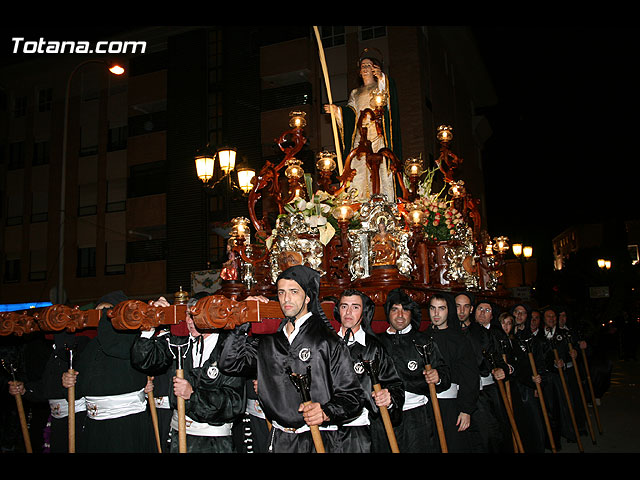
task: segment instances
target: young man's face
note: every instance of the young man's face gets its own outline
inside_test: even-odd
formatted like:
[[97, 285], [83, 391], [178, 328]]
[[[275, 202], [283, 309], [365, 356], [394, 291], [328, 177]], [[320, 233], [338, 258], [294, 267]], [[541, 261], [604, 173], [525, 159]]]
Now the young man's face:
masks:
[[359, 295], [343, 296], [339, 302], [339, 308], [340, 322], [345, 329], [350, 328], [355, 332], [359, 328], [363, 310], [362, 298]]
[[278, 299], [282, 310], [285, 316], [299, 318], [307, 313], [307, 306], [310, 300], [309, 298], [299, 284], [293, 280], [287, 279], [280, 279], [277, 284], [277, 289]]
[[473, 309], [469, 298], [465, 295], [458, 295], [455, 299], [456, 307], [458, 318], [461, 323], [464, 323], [468, 321], [471, 313]]
[[410, 310], [405, 310], [401, 304], [395, 304], [390, 307], [389, 313], [389, 321], [391, 328], [395, 331], [399, 331], [403, 330], [410, 325], [412, 315]]
[[431, 321], [434, 326], [439, 329], [446, 329], [448, 325], [447, 323], [448, 313], [448, 307], [447, 302], [443, 299], [438, 298], [434, 298], [430, 300], [429, 309], [429, 313]]
[[536, 311], [533, 311], [531, 315], [530, 326], [532, 331], [536, 331], [539, 328], [540, 324], [540, 313]]
[[519, 305], [515, 307], [513, 311], [515, 323], [518, 326], [522, 325], [525, 321], [527, 316], [527, 312], [523, 305]]
[[561, 328], [565, 327], [567, 320], [567, 316], [566, 312], [560, 312], [557, 317], [558, 326]]

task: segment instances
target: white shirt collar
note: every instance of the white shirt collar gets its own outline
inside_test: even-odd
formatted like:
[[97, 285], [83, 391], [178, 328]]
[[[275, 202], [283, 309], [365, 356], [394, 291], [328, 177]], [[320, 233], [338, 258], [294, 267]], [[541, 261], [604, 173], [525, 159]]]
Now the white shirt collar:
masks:
[[392, 331], [390, 326], [387, 330], [387, 333], [392, 334], [392, 335], [396, 333], [403, 334], [409, 333], [412, 329], [412, 324], [410, 323], [405, 329], [398, 331]]
[[[350, 345], [357, 342], [364, 346], [366, 345], [365, 343], [366, 335], [362, 327], [361, 327], [355, 332], [350, 337], [347, 344]], [[346, 330], [343, 331], [343, 327], [338, 330], [338, 335], [343, 339], [346, 332]]]
[[[296, 320], [294, 324], [294, 329], [290, 335], [289, 334], [288, 339], [289, 343], [293, 343], [292, 342], [298, 333], [301, 327], [305, 322], [312, 314], [312, 312], [307, 312], [306, 314]], [[283, 327], [283, 332], [285, 336], [287, 335], [286, 330], [286, 324], [284, 329]]]
[[202, 348], [201, 352], [198, 346], [198, 342], [197, 337], [192, 337], [190, 333], [189, 338], [193, 342], [191, 347], [192, 351], [193, 366], [199, 366], [205, 361], [209, 358], [218, 341], [219, 335], [218, 333], [212, 333], [206, 336], [203, 335]]

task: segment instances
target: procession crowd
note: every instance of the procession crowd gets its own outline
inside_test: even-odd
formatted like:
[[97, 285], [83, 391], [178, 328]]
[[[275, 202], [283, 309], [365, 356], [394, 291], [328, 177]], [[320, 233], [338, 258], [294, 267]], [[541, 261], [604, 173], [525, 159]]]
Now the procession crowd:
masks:
[[[128, 298], [120, 291], [103, 296], [94, 307], [103, 311], [94, 337], [66, 332], [54, 333], [43, 369], [30, 377], [8, 381], [8, 393], [35, 404], [49, 404], [45, 435], [34, 435], [34, 452], [68, 453], [70, 425], [74, 425], [73, 444], [77, 453], [313, 453], [540, 453], [561, 451], [597, 429], [588, 409], [598, 403], [600, 381], [589, 367], [590, 339], [572, 325], [565, 309], [549, 306], [536, 310], [521, 302], [506, 309], [466, 291], [432, 295], [427, 301], [428, 318], [422, 318], [422, 308], [400, 287], [389, 292], [384, 307], [388, 327], [383, 332], [372, 329], [375, 303], [359, 290], [345, 290], [334, 302], [333, 325], [323, 310], [319, 292], [319, 273], [301, 264], [282, 271], [276, 282], [278, 300], [284, 317], [275, 333], [253, 334], [249, 322], [230, 330], [199, 331], [188, 313], [184, 331], [160, 327], [145, 331], [116, 331], [106, 311]], [[69, 400], [74, 401], [75, 422], [69, 423]], [[162, 297], [151, 304], [166, 307], [170, 303]], [[266, 297], [248, 297], [266, 303]], [[198, 294], [188, 301], [194, 305]]]

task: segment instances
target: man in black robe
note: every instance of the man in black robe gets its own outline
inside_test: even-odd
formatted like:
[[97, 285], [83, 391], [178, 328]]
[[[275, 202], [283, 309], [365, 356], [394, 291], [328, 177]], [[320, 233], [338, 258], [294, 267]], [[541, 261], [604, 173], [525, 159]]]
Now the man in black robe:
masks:
[[481, 386], [479, 398], [478, 412], [483, 413], [487, 428], [481, 428], [481, 432], [486, 433], [485, 440], [489, 453], [513, 453], [514, 449], [511, 428], [507, 411], [508, 406], [504, 402], [500, 393], [497, 381], [508, 381], [514, 371], [513, 367], [505, 362], [502, 356], [500, 340], [507, 337], [497, 319], [500, 312], [498, 306], [492, 302], [480, 299], [474, 309], [474, 320], [469, 327], [478, 341], [483, 355], [483, 361], [480, 366], [481, 379]]
[[[164, 332], [154, 337], [154, 329], [142, 332], [136, 339], [132, 347], [131, 360], [134, 367], [150, 375], [169, 371], [172, 378], [172, 386], [169, 390], [169, 400], [174, 412], [171, 421], [170, 444], [169, 452], [175, 453], [179, 451], [177, 402], [178, 396], [185, 401], [185, 409], [187, 442], [187, 453], [231, 453], [235, 451], [232, 433], [233, 422], [241, 416], [245, 407], [245, 380], [240, 377], [224, 375], [218, 367], [222, 346], [228, 335], [228, 331], [220, 330], [200, 332], [195, 325], [191, 316], [187, 313], [186, 324], [189, 336], [175, 335]], [[178, 357], [182, 358], [183, 378], [175, 377]], [[153, 303], [157, 306], [169, 306], [168, 302], [162, 297]], [[189, 306], [194, 305], [198, 298], [194, 298], [189, 301]]]
[[[47, 402], [50, 409], [50, 428], [46, 451], [52, 453], [65, 453], [69, 451], [69, 419], [68, 390], [63, 387], [61, 380], [62, 374], [70, 369], [70, 352], [74, 355], [80, 354], [90, 339], [84, 335], [77, 335], [63, 331], [53, 335], [50, 354], [40, 378], [30, 381], [18, 383], [8, 391], [13, 395], [17, 393], [24, 395], [27, 400], [42, 402]], [[85, 399], [76, 390], [75, 411], [75, 437], [77, 442], [81, 435], [86, 413]]]
[[[548, 403], [548, 411], [557, 449], [561, 449], [561, 437], [572, 443], [578, 442], [571, 418], [571, 414], [560, 376], [559, 370], [562, 369], [568, 388], [575, 374], [572, 369], [574, 359], [570, 355], [566, 333], [557, 326], [557, 309], [551, 306], [546, 306], [541, 309], [542, 320], [541, 333], [535, 337], [539, 340], [544, 360], [544, 365], [540, 372], [543, 380], [542, 385], [545, 399]], [[579, 404], [580, 400], [577, 392], [569, 387], [569, 395], [572, 408]], [[584, 423], [578, 423], [579, 433], [584, 432]], [[556, 362], [555, 352], [559, 354]], [[579, 419], [584, 421], [584, 415]]]
[[[338, 427], [356, 418], [364, 406], [362, 388], [353, 370], [353, 364], [348, 349], [321, 309], [318, 299], [320, 276], [316, 270], [302, 265], [295, 265], [282, 272], [276, 282], [279, 303], [285, 317], [275, 333], [252, 336], [247, 335], [250, 326], [246, 324], [234, 329], [224, 347], [219, 366], [225, 373], [257, 379], [257, 391], [259, 400], [266, 417], [272, 423], [269, 451], [277, 453], [313, 452], [315, 447], [309, 427], [319, 427], [325, 451], [329, 453], [339, 448]], [[304, 401], [307, 386], [310, 402]], [[293, 383], [297, 379], [306, 384]]]
[[67, 372], [63, 373], [63, 386], [68, 388], [77, 383], [75, 391], [85, 396], [87, 409], [81, 443], [77, 445], [77, 453], [150, 453], [154, 451], [153, 428], [147, 410], [147, 402], [145, 396], [145, 388], [147, 384], [147, 376], [131, 366], [130, 349], [139, 332], [115, 330], [107, 314], [107, 310], [128, 299], [122, 291], [116, 291], [103, 296], [95, 308], [103, 311], [97, 329], [97, 336], [90, 341], [78, 357], [73, 373]]
[[[404, 390], [402, 382], [396, 371], [393, 361], [387, 354], [384, 348], [371, 328], [371, 324], [375, 311], [375, 304], [366, 294], [354, 289], [346, 289], [341, 295], [334, 309], [334, 318], [341, 324], [337, 334], [346, 342], [354, 364], [354, 370], [363, 388], [365, 406], [360, 417], [338, 429], [342, 434], [343, 453], [390, 452], [390, 443], [380, 413], [380, 407], [386, 407], [393, 426], [401, 423], [404, 400]], [[374, 391], [371, 377], [367, 369], [367, 364], [374, 373], [381, 387], [379, 391]]]
[[472, 449], [472, 440], [467, 429], [471, 426], [471, 415], [476, 411], [479, 393], [479, 371], [472, 345], [468, 337], [462, 334], [453, 299], [449, 296], [435, 293], [429, 300], [429, 312], [431, 323], [430, 330], [434, 339], [451, 370], [451, 387], [446, 391], [438, 394], [440, 408], [442, 415], [447, 445], [449, 453], [470, 453]]
[[[420, 307], [404, 290], [397, 288], [389, 292], [385, 304], [385, 310], [389, 326], [386, 331], [377, 336], [393, 360], [405, 388], [405, 399], [401, 424], [394, 428], [400, 451], [404, 453], [436, 453], [440, 451], [436, 434], [437, 430], [431, 409], [426, 406], [431, 401], [429, 384], [436, 384], [436, 392], [446, 391], [450, 386], [450, 370], [438, 348], [429, 335], [419, 329], [422, 317]], [[426, 346], [430, 352], [429, 359], [422, 358], [421, 346]], [[431, 363], [431, 371], [425, 368], [427, 361]]]
[[[501, 452], [508, 435], [504, 430], [501, 420], [504, 410], [500, 403], [499, 394], [491, 366], [486, 358], [485, 353], [493, 351], [494, 345], [488, 330], [476, 320], [476, 299], [472, 292], [462, 291], [455, 296], [455, 302], [461, 331], [470, 341], [478, 367], [480, 392], [476, 408], [471, 417], [471, 425], [467, 432], [473, 453]], [[495, 372], [501, 379], [505, 378], [504, 369], [500, 369]], [[487, 306], [483, 305], [480, 316], [486, 315]]]

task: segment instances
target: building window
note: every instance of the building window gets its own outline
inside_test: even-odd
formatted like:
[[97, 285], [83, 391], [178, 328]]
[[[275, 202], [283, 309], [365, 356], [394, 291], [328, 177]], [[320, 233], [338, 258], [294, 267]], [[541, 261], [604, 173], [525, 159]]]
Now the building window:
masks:
[[38, 97], [38, 112], [46, 112], [51, 111], [52, 104], [53, 88], [47, 88], [39, 90]]
[[345, 26], [321, 26], [319, 30], [322, 40], [323, 46], [327, 48], [345, 44]]
[[143, 135], [166, 130], [167, 126], [167, 111], [156, 111], [156, 112], [129, 117], [129, 126], [128, 135], [131, 136]]
[[8, 226], [21, 225], [23, 222], [23, 194], [9, 194], [7, 202], [7, 212], [6, 225]]
[[127, 186], [127, 178], [122, 178], [120, 179], [111, 179], [107, 181], [107, 191], [106, 212], [117, 212], [126, 210]]
[[95, 215], [97, 212], [97, 184], [94, 183], [90, 184], [78, 185], [78, 216]]
[[79, 156], [83, 157], [90, 156], [94, 156], [98, 154], [98, 138], [96, 129], [92, 127], [82, 128], [81, 126], [81, 144], [79, 150]]
[[5, 264], [3, 280], [6, 283], [15, 283], [20, 282], [20, 258], [10, 259], [9, 258], [5, 260]]
[[46, 250], [37, 250], [30, 252], [30, 261], [29, 276], [29, 280], [32, 281], [46, 280], [47, 273], [46, 264]]
[[12, 142], [9, 146], [9, 158], [8, 169], [11, 170], [19, 169], [24, 167], [25, 153], [25, 141], [19, 141], [17, 142]]
[[386, 26], [360, 26], [360, 40], [364, 41], [382, 37], [386, 36]]
[[312, 100], [312, 91], [311, 84], [305, 82], [302, 83], [262, 90], [261, 95], [261, 110], [266, 111], [310, 104]]
[[96, 250], [95, 245], [91, 247], [82, 247], [78, 248], [77, 263], [77, 277], [96, 277]]
[[130, 168], [127, 194], [128, 198], [134, 198], [148, 195], [161, 194], [166, 192], [166, 181], [167, 177], [166, 170], [166, 161], [158, 161], [132, 166]]
[[124, 274], [126, 267], [126, 241], [110, 241], [112, 242], [107, 242], [105, 252], [106, 256], [105, 261], [105, 275], [111, 275]]
[[36, 191], [32, 193], [32, 202], [31, 219], [31, 223], [45, 222], [48, 218], [48, 191]]
[[26, 116], [27, 110], [27, 96], [21, 96], [14, 99], [13, 114], [14, 118], [18, 118], [21, 117]]
[[125, 124], [125, 126], [110, 128], [108, 134], [108, 142], [107, 149], [109, 152], [118, 150], [127, 149], [128, 128]]
[[32, 165], [36, 166], [49, 164], [50, 156], [50, 146], [49, 141], [42, 141], [34, 143], [34, 148], [32, 161]]
[[161, 238], [159, 239], [143, 240], [141, 241], [127, 242], [126, 255], [126, 263], [132, 263], [166, 260], [166, 239]]

